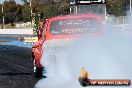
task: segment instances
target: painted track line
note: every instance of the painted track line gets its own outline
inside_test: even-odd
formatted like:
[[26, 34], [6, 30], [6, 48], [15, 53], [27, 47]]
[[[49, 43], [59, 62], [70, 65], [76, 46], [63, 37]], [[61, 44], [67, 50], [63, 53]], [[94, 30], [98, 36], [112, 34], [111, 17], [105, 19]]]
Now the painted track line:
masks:
[[31, 48], [33, 44], [26, 44], [23, 42], [14, 41], [12, 42], [0, 42], [1, 45], [10, 45], [15, 46], [24, 47]]

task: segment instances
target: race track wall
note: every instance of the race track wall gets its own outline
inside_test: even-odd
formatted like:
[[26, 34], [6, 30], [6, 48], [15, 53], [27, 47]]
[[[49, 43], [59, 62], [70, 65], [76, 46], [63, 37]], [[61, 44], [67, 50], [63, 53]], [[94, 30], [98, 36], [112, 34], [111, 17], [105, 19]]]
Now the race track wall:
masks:
[[33, 35], [33, 29], [0, 29], [0, 34], [15, 34], [28, 35]]

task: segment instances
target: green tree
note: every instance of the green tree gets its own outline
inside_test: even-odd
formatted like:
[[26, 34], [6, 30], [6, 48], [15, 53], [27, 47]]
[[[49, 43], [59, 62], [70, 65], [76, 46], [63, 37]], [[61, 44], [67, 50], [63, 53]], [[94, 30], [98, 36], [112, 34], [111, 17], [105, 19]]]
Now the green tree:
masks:
[[23, 16], [23, 20], [24, 22], [31, 21], [31, 15], [30, 10], [31, 12], [30, 5], [28, 3], [24, 3], [23, 6], [22, 12]]
[[19, 4], [17, 4], [16, 8], [17, 6], [17, 9], [15, 13], [14, 18], [13, 18], [15, 22], [19, 22], [23, 20], [23, 17], [22, 12], [23, 6]]
[[37, 14], [39, 13], [41, 16], [41, 18], [46, 18], [44, 17], [48, 18], [53, 16], [62, 15], [68, 13], [69, 13], [69, 4], [68, 0], [32, 0], [32, 4], [33, 12]]
[[4, 14], [5, 20], [5, 24], [11, 23], [13, 27], [14, 23], [15, 22], [19, 22], [23, 19], [22, 16], [22, 5], [18, 4], [13, 0], [8, 0], [10, 1], [6, 1], [3, 3], [4, 9]]
[[25, 3], [30, 3], [26, 0], [20, 0], [23, 1]]
[[2, 13], [1, 8], [2, 10], [2, 5], [0, 3], [0, 25], [2, 22]]
[[112, 14], [116, 16], [126, 15], [125, 14], [125, 12], [127, 0], [107, 0], [106, 4], [107, 8], [107, 12], [110, 14]]
[[5, 23], [10, 23], [11, 22], [12, 23], [13, 22], [13, 18], [17, 9], [17, 5], [15, 1], [5, 1], [4, 4], [4, 11]]

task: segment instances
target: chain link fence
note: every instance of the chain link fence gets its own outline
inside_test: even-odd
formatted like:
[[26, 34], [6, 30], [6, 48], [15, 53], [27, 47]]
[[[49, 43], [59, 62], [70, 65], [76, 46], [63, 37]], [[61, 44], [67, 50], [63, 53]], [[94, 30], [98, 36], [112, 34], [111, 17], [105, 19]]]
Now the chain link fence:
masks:
[[131, 19], [127, 19], [130, 17], [124, 16], [117, 17], [111, 16], [106, 16], [106, 23], [114, 23], [115, 25], [124, 24], [130, 24], [129, 20]]

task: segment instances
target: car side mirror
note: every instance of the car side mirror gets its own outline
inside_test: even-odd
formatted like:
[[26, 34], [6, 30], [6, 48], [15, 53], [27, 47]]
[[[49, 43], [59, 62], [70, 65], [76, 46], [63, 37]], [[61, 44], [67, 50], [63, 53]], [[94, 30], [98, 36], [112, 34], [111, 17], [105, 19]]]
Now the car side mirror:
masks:
[[43, 45], [44, 41], [44, 39], [42, 37], [39, 41], [39, 45]]
[[44, 39], [40, 39], [38, 42], [34, 43], [33, 48], [36, 48], [43, 45], [44, 41]]

